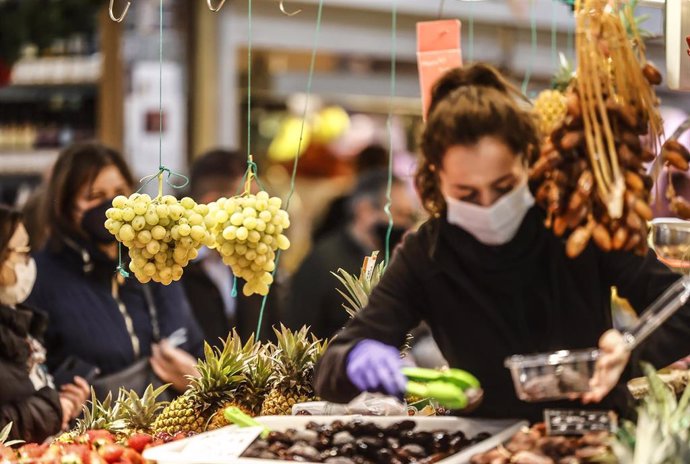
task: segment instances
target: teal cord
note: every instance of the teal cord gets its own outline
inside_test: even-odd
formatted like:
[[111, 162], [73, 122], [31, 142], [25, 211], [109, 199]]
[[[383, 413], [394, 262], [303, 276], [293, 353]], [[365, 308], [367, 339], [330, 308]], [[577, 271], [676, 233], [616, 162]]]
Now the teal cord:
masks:
[[[323, 6], [324, 0], [319, 0], [316, 24], [314, 33], [309, 72], [307, 82], [305, 103], [297, 151], [294, 158], [289, 192], [285, 204], [285, 210], [288, 210], [295, 188], [296, 178], [300, 152], [305, 128], [305, 122], [308, 109], [309, 100], [312, 92], [312, 87], [315, 64], [321, 30]], [[255, 339], [259, 341], [268, 294], [263, 297], [260, 309]], [[274, 279], [278, 269], [280, 260], [282, 254], [282, 250], [278, 250], [276, 254], [275, 264], [275, 268], [272, 274]], [[272, 286], [272, 283], [269, 287], [269, 293]]]
[[531, 33], [531, 55], [529, 60], [528, 65], [522, 85], [522, 88], [521, 88], [523, 95], [527, 96], [527, 92], [529, 84], [531, 77], [534, 60], [536, 56], [537, 46], [537, 30], [536, 17], [535, 4], [534, 0], [530, 0], [530, 11]]
[[162, 76], [163, 60], [163, 0], [160, 0], [159, 5], [159, 169], [163, 169], [162, 152], [163, 126], [163, 92], [162, 88], [163, 82]]
[[474, 61], [474, 18], [475, 14], [474, 9], [474, 2], [470, 2], [469, 7], [468, 37], [468, 60], [470, 63]]
[[251, 120], [252, 98], [252, 90], [251, 86], [252, 78], [252, 6], [252, 0], [248, 0], [248, 35], [247, 39], [248, 45], [248, 54], [247, 52], [248, 59], [247, 82], [247, 156], [248, 166], [251, 161]]
[[396, 93], [397, 32], [397, 1], [394, 0], [392, 8], [391, 45], [390, 96], [387, 124], [389, 139], [388, 179], [386, 191], [386, 197], [387, 201], [384, 210], [388, 218], [388, 225], [385, 243], [385, 265], [387, 266], [390, 260], [390, 242], [392, 231], [394, 224], [393, 217], [391, 212], [392, 200], [391, 194], [393, 181], [394, 153], [393, 146], [393, 110], [394, 100]]

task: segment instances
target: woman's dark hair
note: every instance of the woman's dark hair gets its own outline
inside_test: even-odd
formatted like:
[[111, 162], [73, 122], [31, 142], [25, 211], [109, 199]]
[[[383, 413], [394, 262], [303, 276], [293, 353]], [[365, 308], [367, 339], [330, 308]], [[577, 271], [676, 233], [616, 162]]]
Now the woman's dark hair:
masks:
[[456, 68], [447, 72], [434, 86], [426, 124], [422, 135], [421, 146], [422, 158], [415, 177], [415, 183], [425, 209], [434, 216], [440, 215], [445, 209], [445, 201], [440, 190], [438, 174], [444, 155], [450, 147], [458, 145], [474, 145], [486, 136], [496, 137], [504, 143], [515, 153], [529, 161], [539, 152], [539, 138], [535, 123], [531, 114], [520, 106], [518, 99], [526, 100], [518, 90], [503, 78], [495, 68], [485, 64], [476, 64], [465, 68]]
[[0, 204], [0, 264], [4, 263], [8, 256], [9, 252], [9, 243], [12, 237], [21, 223], [22, 221], [22, 215], [21, 213], [6, 206]]
[[130, 186], [134, 185], [133, 177], [125, 160], [117, 151], [95, 142], [74, 144], [64, 149], [60, 154], [54, 166], [46, 194], [46, 202], [48, 223], [52, 234], [58, 233], [73, 236], [81, 235], [78, 225], [73, 223], [73, 216], [77, 194], [84, 186], [93, 182], [102, 169], [109, 166], [115, 166]]

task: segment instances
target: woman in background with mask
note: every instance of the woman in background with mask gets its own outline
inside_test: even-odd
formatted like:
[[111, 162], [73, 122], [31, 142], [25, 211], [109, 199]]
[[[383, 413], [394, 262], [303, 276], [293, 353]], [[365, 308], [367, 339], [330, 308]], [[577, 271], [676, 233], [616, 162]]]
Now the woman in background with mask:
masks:
[[[118, 250], [115, 238], [104, 228], [105, 214], [115, 196], [132, 193], [133, 180], [125, 161], [116, 151], [95, 143], [84, 143], [71, 146], [64, 150], [56, 161], [46, 194], [47, 216], [50, 229], [50, 237], [44, 249], [36, 255], [38, 278], [28, 302], [49, 312], [50, 324], [47, 332], [48, 364], [51, 370], [58, 368], [67, 360], [76, 358], [80, 364], [93, 366], [100, 371], [100, 377], [93, 382], [99, 396], [122, 387], [143, 391], [150, 381], [170, 382], [179, 391], [187, 386], [186, 375], [194, 373], [194, 357], [201, 353], [202, 338], [181, 286], [176, 283], [166, 287], [158, 284], [142, 285], [134, 279], [124, 279], [116, 273]], [[186, 341], [179, 349], [172, 346], [164, 339], [179, 329], [186, 330]]]
[[46, 351], [42, 344], [42, 338], [48, 322], [45, 314], [23, 305], [33, 287], [36, 276], [36, 264], [29, 255], [29, 238], [19, 213], [0, 206], [0, 430], [12, 422], [10, 438], [33, 442], [40, 442], [66, 428], [70, 421], [80, 415], [82, 406], [89, 394], [89, 385], [77, 376], [72, 383], [62, 386], [61, 392], [56, 391], [51, 379], [44, 367]]
[[[643, 257], [621, 252], [603, 253], [591, 244], [577, 260], [566, 257], [564, 242], [544, 227], [545, 214], [536, 206], [528, 185], [528, 160], [539, 152], [539, 138], [530, 114], [517, 103], [518, 93], [490, 66], [479, 64], [449, 71], [435, 86], [422, 141], [422, 158], [416, 180], [419, 195], [432, 218], [415, 233], [407, 236], [369, 299], [369, 303], [333, 341], [318, 366], [315, 381], [318, 394], [327, 401], [347, 402], [363, 390], [401, 395], [406, 387], [398, 351], [408, 330], [425, 320], [450, 366], [469, 370], [481, 380], [485, 398], [474, 414], [486, 417], [522, 417], [540, 421], [545, 407], [573, 408], [572, 402], [530, 404], [517, 400], [510, 373], [504, 366], [504, 359], [512, 355], [599, 346], [602, 352], [586, 403], [604, 401], [604, 407], [626, 407], [625, 388], [615, 388], [629, 358], [620, 333], [611, 330], [610, 287], [614, 286], [641, 311], [678, 278], [650, 255]], [[665, 367], [690, 351], [690, 310], [685, 308], [656, 333], [633, 356]]]

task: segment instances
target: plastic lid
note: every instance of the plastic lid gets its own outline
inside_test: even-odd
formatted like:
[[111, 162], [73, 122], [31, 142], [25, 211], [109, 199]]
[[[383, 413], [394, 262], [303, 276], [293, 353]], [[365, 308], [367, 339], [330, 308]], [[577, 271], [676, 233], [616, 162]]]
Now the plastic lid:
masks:
[[596, 349], [583, 350], [573, 351], [563, 350], [551, 353], [544, 353], [532, 355], [515, 355], [505, 359], [505, 367], [509, 368], [520, 367], [530, 367], [549, 366], [572, 363], [595, 361], [598, 357], [599, 351]]

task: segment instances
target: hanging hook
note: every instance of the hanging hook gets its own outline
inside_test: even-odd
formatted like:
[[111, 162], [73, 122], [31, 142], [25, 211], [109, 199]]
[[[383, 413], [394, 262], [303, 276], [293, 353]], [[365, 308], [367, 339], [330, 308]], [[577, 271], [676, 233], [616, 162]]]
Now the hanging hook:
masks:
[[114, 21], [119, 23], [123, 21], [127, 14], [131, 4], [131, 1], [127, 1], [127, 3], [120, 17], [116, 17], [114, 14], [113, 10], [114, 4], [114, 0], [110, 0], [109, 12], [110, 18]]
[[293, 12], [290, 12], [286, 11], [284, 4], [284, 0], [280, 0], [280, 2], [279, 7], [282, 13], [288, 16], [293, 16], [300, 13], [303, 10], [299, 9]]
[[207, 4], [209, 9], [214, 12], [218, 12], [223, 6], [225, 2], [225, 0], [221, 0], [217, 7], [214, 7], [213, 4], [213, 0], [207, 0]]

